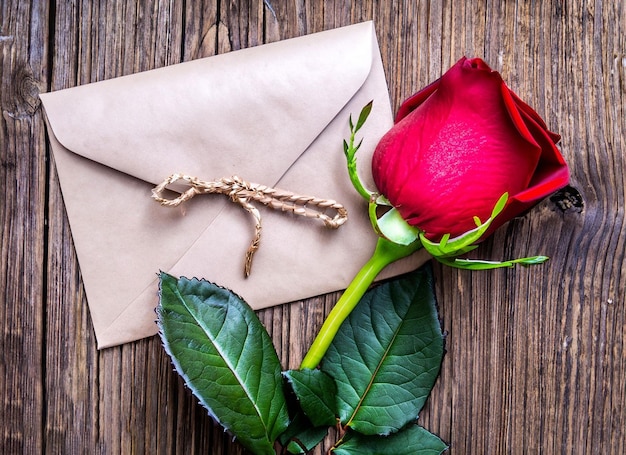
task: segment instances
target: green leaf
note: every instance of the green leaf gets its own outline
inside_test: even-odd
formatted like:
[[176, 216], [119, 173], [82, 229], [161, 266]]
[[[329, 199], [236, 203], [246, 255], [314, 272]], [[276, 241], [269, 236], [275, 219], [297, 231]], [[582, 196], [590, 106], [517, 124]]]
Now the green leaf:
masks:
[[289, 420], [283, 386], [280, 363], [270, 337], [254, 312], [241, 298], [230, 291], [203, 280], [181, 278], [177, 279], [166, 273], [160, 273], [160, 302], [157, 309], [160, 332], [164, 345], [176, 368], [194, 394], [220, 424], [234, 435], [243, 445], [254, 453], [266, 455], [274, 454], [273, 443], [287, 427]]
[[339, 446], [331, 451], [336, 455], [439, 455], [447, 449], [447, 445], [436, 436], [418, 425], [409, 425], [408, 427], [390, 436], [365, 436], [351, 431]]
[[371, 112], [373, 105], [373, 100], [367, 104], [363, 107], [360, 113], [354, 132], [357, 132], [363, 125]]
[[289, 453], [296, 454], [306, 454], [311, 450], [325, 438], [328, 432], [328, 426], [314, 427], [308, 418], [300, 411], [295, 415], [286, 431], [280, 435], [279, 440], [282, 446], [286, 448]]
[[338, 416], [341, 424], [364, 434], [391, 434], [416, 419], [434, 384], [439, 371], [443, 355], [443, 337], [437, 315], [431, 267], [428, 265], [401, 278], [390, 281], [367, 292], [358, 305], [342, 325], [321, 364], [321, 369], [334, 378], [337, 384], [337, 406]]
[[290, 370], [283, 373], [291, 385], [299, 401], [302, 410], [314, 426], [333, 426], [336, 422], [335, 401], [336, 389], [336, 385], [333, 379], [321, 370], [305, 369], [301, 370]]

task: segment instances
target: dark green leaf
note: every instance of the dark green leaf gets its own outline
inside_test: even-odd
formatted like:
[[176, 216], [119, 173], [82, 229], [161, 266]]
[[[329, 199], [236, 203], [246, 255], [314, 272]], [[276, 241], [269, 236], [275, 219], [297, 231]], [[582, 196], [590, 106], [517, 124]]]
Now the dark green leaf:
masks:
[[287, 448], [288, 452], [294, 454], [303, 454], [307, 453], [311, 450], [324, 439], [328, 432], [328, 426], [314, 427], [308, 418], [300, 411], [294, 417], [286, 431], [280, 435], [279, 440], [282, 446]]
[[363, 125], [371, 112], [373, 105], [373, 101], [370, 101], [369, 103], [365, 105], [360, 113], [356, 126], [354, 130], [355, 132], [359, 130]]
[[443, 355], [443, 337], [437, 315], [432, 279], [432, 268], [428, 265], [417, 271], [368, 291], [356, 308], [342, 325], [321, 364], [321, 369], [335, 379], [338, 388], [337, 399], [337, 411], [342, 424], [364, 434], [391, 434], [416, 419], [436, 380]]
[[270, 337], [256, 315], [242, 299], [230, 291], [203, 280], [181, 278], [177, 279], [169, 274], [160, 273], [160, 301], [158, 309], [158, 323], [165, 348], [179, 373], [196, 396], [214, 418], [229, 431], [246, 447], [257, 454], [274, 454], [273, 443], [288, 425], [287, 405], [282, 386], [281, 366]]
[[331, 451], [336, 455], [436, 455], [440, 454], [447, 449], [447, 445], [435, 435], [429, 432], [420, 426], [411, 424], [406, 428], [389, 436], [367, 436], [354, 432], [350, 432], [349, 434], [339, 446]]
[[322, 371], [309, 369], [302, 370], [290, 370], [283, 373], [290, 383], [299, 401], [301, 408], [314, 426], [333, 426], [336, 422], [335, 400], [336, 390], [336, 386], [334, 380]]

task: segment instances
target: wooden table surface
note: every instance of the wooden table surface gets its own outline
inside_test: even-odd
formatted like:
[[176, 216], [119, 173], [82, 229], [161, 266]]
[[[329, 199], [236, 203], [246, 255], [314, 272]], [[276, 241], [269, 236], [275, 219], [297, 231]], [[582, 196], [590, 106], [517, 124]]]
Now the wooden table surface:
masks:
[[[157, 337], [98, 351], [60, 190], [47, 139], [38, 94], [367, 20], [374, 18], [393, 106], [437, 77], [463, 55], [482, 57], [562, 135], [561, 149], [572, 169], [571, 185], [582, 194], [584, 209], [564, 211], [549, 200], [498, 230], [479, 250], [482, 257], [498, 259], [542, 253], [552, 257], [544, 266], [483, 272], [458, 271], [435, 265], [440, 314], [447, 337], [443, 368], [420, 422], [449, 443], [453, 454], [626, 454], [626, 370], [624, 288], [626, 280], [624, 203], [626, 136], [626, 6], [622, 0], [341, 1], [302, 0], [180, 1], [1, 0], [0, 5], [0, 126], [0, 452], [4, 454], [146, 453], [151, 454], [238, 454], [244, 451], [208, 417], [176, 375]], [[260, 317], [272, 335], [285, 368], [296, 367], [337, 295], [329, 295], [260, 311]]]

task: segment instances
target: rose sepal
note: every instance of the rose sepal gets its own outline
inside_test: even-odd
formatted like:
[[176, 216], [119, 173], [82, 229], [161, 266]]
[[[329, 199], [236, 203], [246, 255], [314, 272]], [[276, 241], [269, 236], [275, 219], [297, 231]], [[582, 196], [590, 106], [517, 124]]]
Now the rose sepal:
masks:
[[473, 217], [477, 227], [457, 237], [450, 239], [450, 234], [445, 234], [438, 243], [430, 240], [422, 232], [419, 236], [423, 246], [432, 256], [438, 259], [447, 258], [452, 258], [464, 254], [477, 248], [476, 244], [488, 229], [493, 221], [503, 210], [508, 199], [508, 193], [504, 193], [498, 200], [495, 205], [490, 216], [485, 222], [481, 222], [477, 217]]
[[547, 256], [535, 256], [515, 259], [504, 261], [492, 261], [462, 258], [457, 257], [477, 248], [475, 242], [479, 241], [481, 237], [488, 229], [493, 221], [503, 210], [508, 199], [508, 193], [504, 193], [499, 199], [495, 205], [490, 217], [483, 224], [476, 216], [474, 219], [477, 227], [457, 237], [451, 239], [449, 234], [444, 235], [439, 242], [433, 242], [426, 238], [423, 232], [419, 234], [419, 239], [423, 247], [436, 259], [443, 264], [452, 267], [469, 270], [486, 270], [505, 267], [512, 267], [518, 264], [525, 266], [534, 265], [543, 263], [549, 259]]
[[494, 261], [480, 260], [461, 258], [436, 258], [443, 264], [452, 267], [468, 270], [486, 270], [507, 267], [514, 267], [517, 263], [523, 266], [527, 266], [541, 264], [550, 259], [546, 256], [531, 256], [533, 257], [528, 257], [505, 261]]
[[404, 245], [409, 245], [420, 240], [421, 231], [417, 228], [408, 224], [402, 217], [398, 210], [393, 207], [380, 217], [377, 217], [376, 209], [380, 206], [374, 201], [369, 203], [369, 210], [370, 220], [375, 231], [379, 236], [383, 237], [393, 243]]

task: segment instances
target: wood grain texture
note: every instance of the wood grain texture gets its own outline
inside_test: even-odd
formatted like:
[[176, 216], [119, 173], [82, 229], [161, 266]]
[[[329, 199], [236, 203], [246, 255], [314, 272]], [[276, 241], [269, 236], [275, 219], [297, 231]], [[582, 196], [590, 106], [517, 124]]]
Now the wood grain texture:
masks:
[[[54, 1], [3, 0], [0, 4], [0, 297], [0, 453], [55, 453], [244, 454], [240, 446], [207, 416], [178, 378], [156, 337], [97, 352], [89, 314], [52, 156], [49, 152], [37, 94], [307, 34], [370, 19], [374, 19], [393, 106], [439, 76], [462, 55], [483, 57], [524, 100], [528, 101], [563, 138], [560, 145], [572, 171], [572, 185], [583, 195], [584, 210], [563, 212], [548, 200], [500, 229], [475, 254], [495, 260], [541, 253], [552, 257], [545, 266], [474, 273], [435, 266], [440, 314], [447, 341], [441, 375], [421, 417], [421, 423], [449, 443], [453, 454], [626, 454], [625, 246], [626, 60], [626, 8], [622, 1], [545, 0], [407, 1], [227, 0], [197, 2], [170, 0]], [[285, 368], [297, 367], [338, 294], [331, 294], [258, 312], [273, 339]], [[324, 454], [332, 442], [332, 435], [313, 453]]]

